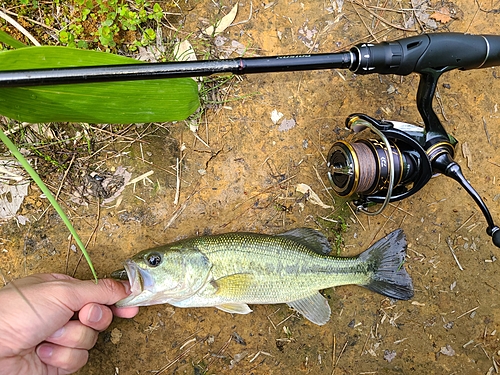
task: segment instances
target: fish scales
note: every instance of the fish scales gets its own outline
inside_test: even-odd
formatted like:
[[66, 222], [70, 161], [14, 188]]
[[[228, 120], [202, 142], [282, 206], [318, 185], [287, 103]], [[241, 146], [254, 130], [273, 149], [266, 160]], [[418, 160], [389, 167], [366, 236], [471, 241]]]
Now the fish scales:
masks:
[[213, 266], [211, 271], [215, 280], [234, 274], [251, 274], [253, 281], [247, 288], [232, 297], [247, 303], [268, 303], [287, 302], [302, 298], [310, 293], [311, 289], [320, 290], [335, 286], [350, 284], [361, 284], [369, 279], [365, 265], [356, 258], [343, 258], [321, 255], [300, 244], [285, 237], [256, 235], [252, 233], [232, 234], [197, 238], [193, 239], [192, 246], [207, 256]]
[[247, 304], [263, 304], [286, 303], [315, 324], [322, 325], [329, 320], [331, 312], [328, 302], [318, 291], [339, 285], [354, 284], [364, 286], [383, 295], [398, 299], [410, 299], [413, 295], [413, 285], [410, 277], [402, 265], [405, 258], [406, 242], [403, 232], [399, 230], [393, 232], [356, 257], [338, 257], [326, 255], [332, 250], [327, 240], [320, 232], [307, 228], [298, 228], [278, 235], [268, 235], [252, 233], [232, 233], [192, 238], [140, 252], [125, 262], [125, 270], [115, 271], [111, 276], [121, 278], [126, 274], [131, 285], [131, 294], [123, 300], [118, 302], [116, 306], [143, 306], [166, 303], [179, 307], [208, 307], [213, 306], [230, 313], [246, 314], [252, 311]]

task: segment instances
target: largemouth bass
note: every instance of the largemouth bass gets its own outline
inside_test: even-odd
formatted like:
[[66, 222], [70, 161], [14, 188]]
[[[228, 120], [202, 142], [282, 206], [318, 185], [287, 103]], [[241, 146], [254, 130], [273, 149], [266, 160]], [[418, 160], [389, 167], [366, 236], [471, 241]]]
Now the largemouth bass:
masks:
[[116, 306], [143, 306], [166, 303], [179, 307], [216, 307], [229, 313], [246, 314], [252, 311], [247, 304], [269, 304], [286, 303], [315, 324], [323, 325], [330, 319], [331, 310], [327, 301], [318, 291], [339, 285], [356, 284], [392, 298], [406, 300], [413, 296], [412, 280], [403, 266], [406, 250], [406, 240], [402, 230], [396, 230], [356, 257], [338, 257], [326, 255], [332, 250], [327, 239], [318, 231], [307, 228], [300, 228], [276, 235], [269, 235], [250, 233], [231, 233], [191, 238], [140, 252], [125, 262], [124, 269], [113, 272], [112, 277], [124, 279], [128, 277], [131, 287], [131, 295], [118, 302]]

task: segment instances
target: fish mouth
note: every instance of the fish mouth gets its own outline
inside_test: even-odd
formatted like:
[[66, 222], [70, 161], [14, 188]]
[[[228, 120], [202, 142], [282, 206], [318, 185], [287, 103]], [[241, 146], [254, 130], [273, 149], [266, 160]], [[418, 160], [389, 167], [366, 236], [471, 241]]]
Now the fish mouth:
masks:
[[128, 280], [130, 285], [131, 292], [129, 296], [119, 302], [117, 305], [124, 306], [134, 306], [134, 299], [145, 291], [153, 291], [155, 284], [154, 279], [148, 270], [144, 270], [131, 260], [125, 260], [124, 269], [117, 270], [111, 273], [111, 277], [121, 280]]

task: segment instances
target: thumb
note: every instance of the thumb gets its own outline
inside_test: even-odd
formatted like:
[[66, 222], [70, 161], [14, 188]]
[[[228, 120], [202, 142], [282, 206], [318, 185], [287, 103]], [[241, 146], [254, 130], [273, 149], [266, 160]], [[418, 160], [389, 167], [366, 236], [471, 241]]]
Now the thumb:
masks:
[[111, 305], [124, 298], [130, 293], [128, 286], [121, 282], [111, 279], [99, 279], [97, 283], [91, 280], [79, 281], [81, 280], [70, 280], [71, 287], [67, 288], [62, 288], [61, 294], [58, 297], [59, 300], [63, 300], [66, 306], [76, 312], [89, 303], [96, 303], [104, 305]]

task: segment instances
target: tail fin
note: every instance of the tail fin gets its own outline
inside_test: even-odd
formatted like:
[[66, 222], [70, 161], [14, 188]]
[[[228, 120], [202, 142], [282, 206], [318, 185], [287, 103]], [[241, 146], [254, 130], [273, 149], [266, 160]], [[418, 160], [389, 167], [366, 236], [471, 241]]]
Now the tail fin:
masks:
[[369, 283], [364, 286], [371, 290], [391, 298], [407, 300], [414, 296], [412, 279], [403, 266], [405, 258], [407, 244], [405, 236], [402, 230], [398, 229], [380, 240], [364, 252], [359, 255], [359, 259], [367, 263], [369, 273], [372, 275]]

